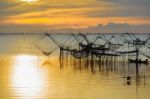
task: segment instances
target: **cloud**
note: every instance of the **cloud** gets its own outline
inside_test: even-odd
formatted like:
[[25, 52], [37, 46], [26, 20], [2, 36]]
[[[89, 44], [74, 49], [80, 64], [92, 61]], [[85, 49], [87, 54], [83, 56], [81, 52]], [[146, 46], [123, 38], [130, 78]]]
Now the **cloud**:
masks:
[[21, 0], [20, 1], [14, 0], [6, 0], [4, 1], [0, 1], [0, 7], [1, 9], [0, 13], [0, 17], [11, 16], [18, 14], [20, 14], [32, 12], [38, 12], [50, 10], [54, 10], [67, 9], [74, 9], [85, 8], [100, 7], [100, 8], [105, 7], [105, 8], [111, 6], [107, 4], [108, 3], [102, 2], [98, 2], [95, 0], [90, 1], [92, 0], [63, 0], [63, 2], [60, 0], [40, 0], [37, 2], [29, 4], [27, 3], [21, 2]]
[[125, 23], [119, 24], [121, 23], [110, 23], [106, 25], [100, 24], [94, 26], [90, 26], [86, 28], [59, 28], [55, 29], [54, 27], [61, 27], [60, 25], [58, 26], [44, 26], [44, 27], [32, 25], [13, 25], [1, 26], [0, 24], [0, 33], [43, 33], [47, 32], [52, 33], [80, 33], [78, 32], [85, 33], [128, 33], [126, 32], [131, 33], [150, 33], [150, 25], [132, 25]]
[[[14, 32], [23, 31], [34, 31], [41, 31], [50, 30], [47, 28], [50, 28], [54, 30], [56, 29], [67, 28], [85, 28], [84, 31], [86, 31], [93, 26], [100, 26], [97, 24], [102, 24], [104, 28], [107, 24], [112, 23], [118, 23], [120, 24], [127, 23], [130, 27], [131, 25], [130, 29], [133, 28], [132, 30], [136, 28], [141, 26], [142, 29], [148, 29], [143, 27], [143, 24], [147, 24], [146, 27], [150, 24], [150, 13], [148, 13], [150, 9], [150, 0], [62, 0], [38, 0], [38, 2], [31, 3], [27, 3], [23, 2], [20, 0], [0, 0], [0, 24], [1, 22], [0, 28], [1, 28], [0, 32], [7, 31], [9, 27], [10, 28], [9, 32], [11, 31], [10, 30]], [[33, 27], [33, 30], [28, 28]], [[30, 30], [25, 30], [28, 29]]]
[[83, 33], [150, 33], [150, 25], [132, 25], [125, 23], [122, 24], [118, 23], [119, 24], [115, 23], [110, 23], [106, 25], [101, 24], [95, 25], [97, 26], [92, 26], [85, 28], [76, 29], [70, 28], [66, 28], [58, 30], [54, 30], [55, 33], [59, 32], [64, 33], [80, 33], [78, 32]]
[[[122, 17], [120, 16], [125, 17], [132, 17], [139, 16], [146, 17], [150, 17], [150, 13], [148, 13], [150, 9], [150, 0], [105, 0], [105, 2], [107, 2], [116, 6], [118, 8], [114, 10], [113, 10], [108, 13], [106, 13], [102, 15], [104, 17], [109, 16]], [[97, 16], [101, 16], [101, 14], [97, 13], [97, 14], [92, 15], [95, 16], [93, 15]], [[102, 0], [97, 0], [100, 1]]]
[[87, 13], [84, 13], [84, 11], [82, 12], [86, 15], [90, 17], [121, 17], [119, 16], [125, 17], [134, 16], [132, 17], [142, 16], [149, 17], [150, 15], [150, 13], [148, 13], [150, 9], [150, 1], [148, 0], [63, 0], [63, 2], [60, 0], [40, 0], [37, 2], [32, 4], [28, 4], [20, 1], [18, 0], [5, 0], [1, 1], [0, 2], [0, 9], [1, 7], [0, 14], [0, 18], [22, 14], [33, 12], [40, 12], [53, 10], [68, 9], [68, 10], [71, 9], [89, 8], [93, 9], [93, 10]]
[[[107, 2], [111, 2], [116, 4], [127, 5], [138, 6], [141, 5], [139, 6], [145, 5], [149, 5], [150, 3], [150, 1], [148, 0], [104, 0]], [[97, 0], [100, 1], [102, 0]]]

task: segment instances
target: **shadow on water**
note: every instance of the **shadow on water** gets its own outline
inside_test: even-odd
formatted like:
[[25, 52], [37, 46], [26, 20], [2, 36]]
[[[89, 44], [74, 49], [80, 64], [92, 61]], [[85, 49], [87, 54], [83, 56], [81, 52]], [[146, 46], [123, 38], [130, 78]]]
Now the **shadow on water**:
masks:
[[131, 63], [123, 59], [123, 60], [120, 59], [120, 55], [119, 57], [113, 56], [98, 56], [100, 57], [92, 56], [84, 58], [80, 58], [80, 59], [74, 57], [70, 54], [66, 53], [61, 53], [61, 57], [59, 58], [60, 64], [60, 69], [63, 69], [63, 67], [68, 66], [72, 66], [73, 70], [83, 72], [81, 71], [89, 70], [93, 75], [97, 73], [100, 73], [106, 75], [111, 75], [111, 73], [113, 73], [121, 76], [119, 77], [123, 79], [123, 86], [136, 86], [136, 91], [137, 99], [138, 99], [139, 90], [139, 86], [146, 86], [146, 79], [149, 79], [150, 75], [144, 72], [146, 71], [142, 70], [150, 67], [149, 66], [148, 64], [142, 64], [137, 62], [135, 63]]
[[52, 65], [52, 63], [51, 62], [47, 60], [48, 61], [44, 61], [41, 65], [41, 66], [48, 65]]

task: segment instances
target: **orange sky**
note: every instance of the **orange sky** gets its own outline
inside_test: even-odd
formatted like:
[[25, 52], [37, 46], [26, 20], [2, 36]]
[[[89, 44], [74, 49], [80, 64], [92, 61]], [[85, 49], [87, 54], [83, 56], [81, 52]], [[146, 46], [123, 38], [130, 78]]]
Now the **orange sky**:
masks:
[[39, 0], [31, 2], [26, 2], [22, 0], [6, 0], [4, 1], [0, 1], [0, 9], [1, 7], [0, 16], [0, 21], [2, 25], [29, 25], [46, 26], [50, 26], [54, 28], [54, 29], [63, 28], [83, 28], [91, 26], [95, 26], [99, 24], [108, 25], [106, 24], [113, 23], [125, 23], [133, 25], [150, 24], [150, 19], [149, 15], [147, 11], [149, 11], [150, 7], [149, 8], [150, 2], [147, 0], [142, 1], [140, 0], [132, 0], [134, 1], [126, 0], [127, 1], [122, 0], [118, 1], [119, 0], [62, 0]]

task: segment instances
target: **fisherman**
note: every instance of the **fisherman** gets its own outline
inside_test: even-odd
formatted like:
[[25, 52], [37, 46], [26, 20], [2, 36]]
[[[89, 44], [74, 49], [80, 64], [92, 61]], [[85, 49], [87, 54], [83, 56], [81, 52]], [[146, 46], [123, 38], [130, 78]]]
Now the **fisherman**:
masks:
[[131, 77], [129, 76], [127, 76], [127, 85], [130, 85], [131, 83]]

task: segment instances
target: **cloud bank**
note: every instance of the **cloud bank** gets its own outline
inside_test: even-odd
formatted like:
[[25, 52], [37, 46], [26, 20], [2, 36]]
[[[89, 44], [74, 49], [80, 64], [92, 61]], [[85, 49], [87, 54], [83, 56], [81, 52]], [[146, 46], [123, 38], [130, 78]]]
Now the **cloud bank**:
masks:
[[110, 23], [106, 25], [100, 24], [94, 26], [90, 26], [86, 28], [67, 28], [53, 29], [53, 26], [48, 26], [48, 27], [46, 26], [41, 28], [41, 26], [20, 25], [15, 25], [1, 26], [0, 24], [0, 33], [46, 33], [44, 32], [53, 33], [80, 33], [78, 32], [83, 33], [128, 33], [126, 32], [131, 33], [150, 33], [150, 25], [132, 25], [125, 23], [122, 24], [118, 23]]

